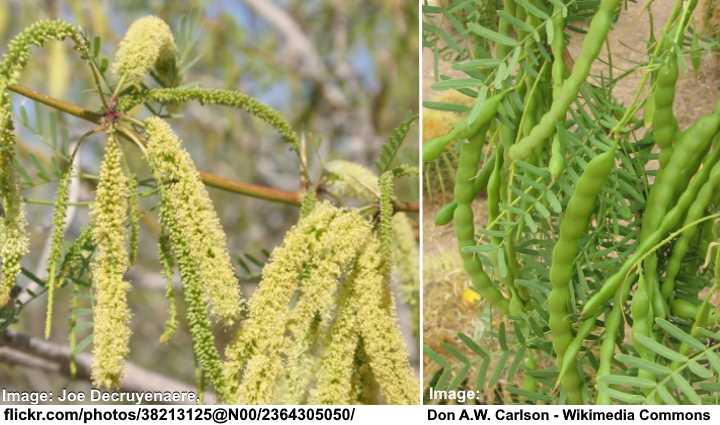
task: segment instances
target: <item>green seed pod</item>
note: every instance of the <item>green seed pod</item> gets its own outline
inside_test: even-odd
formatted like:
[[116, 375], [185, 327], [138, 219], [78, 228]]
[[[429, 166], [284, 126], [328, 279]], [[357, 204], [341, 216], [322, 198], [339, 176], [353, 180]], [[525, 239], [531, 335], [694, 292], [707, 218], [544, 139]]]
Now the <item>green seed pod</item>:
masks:
[[[570, 292], [574, 258], [577, 254], [580, 239], [586, 234], [592, 212], [596, 204], [598, 195], [605, 185], [613, 168], [615, 151], [613, 149], [595, 157], [591, 160], [578, 180], [573, 194], [566, 208], [564, 216], [561, 221], [558, 241], [554, 247], [550, 273], [550, 279], [552, 287], [548, 300], [549, 304], [549, 324], [553, 337], [553, 344], [556, 354], [556, 362], [558, 366], [562, 365], [567, 348], [573, 339], [572, 330], [568, 318], [570, 311], [568, 307], [571, 299]], [[576, 369], [572, 366], [561, 382], [561, 386], [566, 393], [569, 403], [582, 403], [581, 388], [575, 385], [580, 382]]]
[[532, 130], [530, 134], [524, 137], [516, 144], [510, 147], [508, 154], [511, 160], [524, 160], [547, 141], [555, 129], [556, 123], [564, 121], [565, 114], [570, 106], [575, 100], [580, 87], [585, 81], [590, 72], [592, 63], [598, 55], [604, 43], [611, 26], [612, 20], [618, 7], [619, 0], [602, 0], [597, 11], [593, 17], [590, 26], [582, 44], [581, 54], [577, 57], [571, 72], [558, 91], [549, 110], [545, 113], [539, 122]]
[[444, 205], [438, 212], [436, 216], [435, 223], [436, 225], [440, 226], [448, 224], [452, 221], [455, 210], [457, 206], [457, 202], [455, 200]]
[[429, 140], [422, 145], [422, 158], [424, 162], [434, 161], [440, 157], [449, 143], [456, 139], [460, 133], [460, 127], [455, 127], [457, 128], [445, 135]]
[[682, 319], [689, 320], [693, 320], [697, 314], [698, 308], [698, 304], [688, 300], [680, 298], [676, 298], [672, 300], [671, 307], [671, 311], [673, 315]]
[[720, 186], [720, 167], [714, 167], [720, 159], [720, 148], [716, 148], [707, 158], [698, 174], [703, 177], [704, 183], [698, 192], [695, 200], [689, 207], [682, 225], [685, 229], [673, 246], [673, 250], [667, 265], [667, 270], [665, 278], [662, 283], [661, 288], [662, 295], [668, 302], [672, 301], [675, 284], [675, 280], [681, 268], [683, 260], [688, 251], [699, 230], [699, 225], [690, 225], [702, 217], [713, 198], [717, 193], [718, 186]]
[[[457, 204], [453, 217], [454, 226], [460, 252], [466, 273], [470, 276], [477, 292], [491, 304], [504, 313], [508, 313], [509, 303], [506, 297], [494, 286], [485, 272], [479, 259], [472, 254], [464, 251], [466, 247], [475, 246], [474, 216], [471, 204], [474, 197], [472, 186], [472, 178], [478, 165], [482, 151], [482, 142], [485, 138], [479, 137], [465, 143], [461, 146], [460, 157], [455, 182], [455, 197]], [[500, 160], [496, 159], [495, 163], [497, 167]], [[492, 186], [492, 176], [488, 185]]]
[[482, 101], [478, 99], [466, 119], [457, 124], [455, 128], [447, 135], [434, 139], [428, 141], [423, 144], [423, 161], [427, 162], [437, 159], [442, 153], [447, 145], [452, 141], [475, 137], [481, 130], [485, 126], [494, 118], [505, 93], [500, 93]]
[[[597, 292], [590, 297], [583, 307], [581, 316], [587, 318], [596, 315], [617, 291], [631, 269], [639, 259], [644, 257], [654, 245], [661, 241], [663, 237], [680, 223], [689, 207], [694, 201], [706, 178], [703, 170], [694, 176], [688, 185], [684, 175], [690, 169], [695, 170], [712, 138], [720, 126], [720, 111], [716, 108], [715, 112], [698, 120], [694, 125], [683, 134], [665, 169], [661, 170], [650, 192], [643, 220], [640, 243], [635, 252], [627, 258], [619, 270], [606, 280]], [[682, 188], [686, 189], [676, 201], [672, 200]], [[667, 211], [668, 205], [674, 205], [671, 210]]]

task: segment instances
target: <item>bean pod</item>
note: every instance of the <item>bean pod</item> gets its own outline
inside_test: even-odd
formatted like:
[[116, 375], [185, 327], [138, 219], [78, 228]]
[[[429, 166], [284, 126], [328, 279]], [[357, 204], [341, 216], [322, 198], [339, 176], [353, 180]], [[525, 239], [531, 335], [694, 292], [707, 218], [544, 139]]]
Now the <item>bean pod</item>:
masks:
[[[471, 204], [474, 198], [474, 193], [471, 180], [474, 175], [482, 153], [482, 139], [476, 136], [472, 141], [463, 143], [461, 147], [455, 182], [455, 199], [457, 203], [453, 219], [456, 236], [465, 271], [470, 277], [477, 292], [492, 305], [504, 313], [508, 313], [508, 300], [492, 283], [489, 277], [485, 272], [479, 259], [474, 254], [465, 252], [464, 248], [475, 246], [474, 216]], [[486, 130], [482, 129], [480, 135]]]
[[476, 103], [466, 119], [460, 122], [449, 134], [430, 140], [423, 144], [423, 161], [432, 161], [438, 158], [442, 153], [447, 145], [454, 140], [458, 140], [467, 138], [471, 138], [479, 132], [481, 128], [494, 118], [505, 93], [504, 92], [483, 100], [477, 99]]
[[576, 99], [579, 89], [589, 75], [592, 63], [598, 55], [604, 43], [611, 26], [620, 0], [602, 0], [597, 11], [593, 17], [587, 34], [583, 40], [581, 53], [577, 58], [570, 74], [563, 84], [551, 106], [531, 132], [508, 150], [511, 160], [524, 160], [535, 150], [546, 142], [550, 137], [555, 129], [556, 123], [564, 121], [565, 115], [569, 107]]
[[[685, 176], [689, 169], [695, 170], [699, 161], [704, 154], [714, 135], [720, 127], [720, 113], [716, 108], [715, 112], [698, 120], [693, 126], [685, 132], [674, 150], [666, 168], [661, 170], [650, 192], [642, 224], [640, 244], [634, 253], [628, 257], [619, 270], [608, 279], [583, 307], [582, 316], [589, 317], [597, 314], [618, 289], [625, 277], [638, 260], [645, 256], [655, 244], [662, 240], [666, 233], [673, 230], [681, 221], [701, 186], [697, 179], [693, 179], [676, 203], [673, 198], [681, 188], [686, 186]], [[667, 206], [675, 204], [671, 211], [667, 212]]]
[[[560, 226], [559, 238], [553, 250], [550, 278], [552, 289], [548, 297], [549, 325], [553, 338], [553, 342], [558, 366], [562, 365], [565, 352], [573, 337], [569, 317], [569, 307], [571, 299], [571, 282], [573, 271], [573, 263], [578, 251], [578, 247], [580, 240], [586, 233], [598, 195], [606, 183], [614, 164], [614, 148], [597, 156], [591, 160], [578, 180], [573, 194], [568, 204]], [[569, 403], [578, 403], [582, 401], [580, 390], [580, 381], [577, 373], [573, 368], [565, 376], [561, 382], [561, 386], [566, 392]]]
[[[672, 253], [668, 262], [666, 276], [661, 286], [661, 291], [666, 300], [671, 300], [675, 284], [675, 280], [680, 269], [683, 260], [686, 254], [689, 250], [691, 244], [698, 232], [699, 226], [695, 224], [690, 225], [702, 217], [706, 209], [711, 202], [720, 184], [720, 167], [713, 166], [709, 176], [707, 180], [698, 193], [696, 200], [689, 208], [682, 227], [686, 227], [673, 247]], [[720, 151], [720, 148], [715, 150]]]

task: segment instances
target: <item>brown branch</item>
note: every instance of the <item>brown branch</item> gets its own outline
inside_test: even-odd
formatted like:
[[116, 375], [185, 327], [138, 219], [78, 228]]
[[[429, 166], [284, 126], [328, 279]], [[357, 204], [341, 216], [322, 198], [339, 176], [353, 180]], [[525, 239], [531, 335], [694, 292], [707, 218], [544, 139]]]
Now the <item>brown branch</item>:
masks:
[[[6, 363], [59, 374], [67, 377], [71, 377], [69, 366], [71, 352], [69, 347], [59, 345], [10, 330], [7, 330], [4, 335], [0, 335], [0, 361]], [[191, 386], [151, 371], [146, 370], [128, 361], [120, 387], [120, 391], [137, 392], [150, 392], [179, 391], [194, 392], [195, 388]], [[81, 353], [76, 357], [77, 373], [74, 378], [90, 381], [90, 374], [92, 358], [88, 353]], [[205, 393], [205, 402], [214, 403], [214, 396]]]
[[257, 198], [293, 205], [300, 205], [302, 198], [300, 192], [290, 192], [263, 186], [246, 183], [218, 176], [204, 172], [200, 172], [200, 176], [205, 184], [212, 187]]
[[8, 86], [8, 89], [25, 97], [29, 98], [56, 109], [85, 120], [98, 124], [101, 122], [102, 115], [96, 112], [85, 109], [75, 104], [40, 93], [26, 86], [16, 84]]
[[[202, 180], [206, 185], [227, 191], [273, 202], [277, 202], [297, 206], [301, 204], [302, 198], [302, 192], [291, 192], [264, 186], [242, 182], [205, 172], [200, 172]], [[40, 93], [26, 86], [15, 84], [8, 86], [10, 90], [21, 95], [56, 109], [87, 121], [99, 124], [103, 114], [85, 109], [78, 105]], [[395, 201], [395, 209], [399, 211], [414, 212], [419, 211], [419, 204]]]

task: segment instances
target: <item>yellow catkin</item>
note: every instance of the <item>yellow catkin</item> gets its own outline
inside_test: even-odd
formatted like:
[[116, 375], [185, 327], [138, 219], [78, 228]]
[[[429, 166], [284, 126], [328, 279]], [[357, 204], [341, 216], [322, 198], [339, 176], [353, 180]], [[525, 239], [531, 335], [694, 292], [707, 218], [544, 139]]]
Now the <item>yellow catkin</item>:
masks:
[[134, 265], [137, 259], [139, 247], [140, 231], [140, 216], [141, 214], [139, 206], [138, 185], [137, 179], [135, 175], [131, 174], [129, 180], [130, 184], [129, 188], [128, 209], [130, 227], [129, 244], [129, 260], [131, 265]]
[[416, 335], [419, 329], [419, 266], [418, 262], [419, 258], [418, 246], [414, 227], [408, 216], [404, 213], [400, 212], [395, 214], [392, 221], [393, 237], [393, 261], [400, 283], [399, 289], [402, 301], [410, 307], [413, 315], [413, 330]]
[[0, 271], [0, 306], [6, 305], [18, 274], [21, 270], [20, 261], [27, 251], [29, 242], [26, 229], [27, 225], [23, 209], [20, 188], [14, 171], [15, 149], [16, 140], [12, 120], [12, 107], [7, 90], [8, 86], [17, 82], [23, 69], [27, 65], [34, 47], [45, 45], [50, 40], [62, 40], [68, 37], [74, 41], [74, 48], [85, 59], [88, 54], [88, 44], [79, 29], [62, 21], [39, 21], [28, 27], [14, 37], [9, 43], [0, 63], [0, 205], [4, 211], [4, 216], [0, 222], [0, 257], [2, 264]]
[[379, 214], [378, 235], [380, 243], [380, 254], [382, 261], [379, 271], [384, 278], [383, 291], [383, 305], [388, 308], [392, 302], [392, 295], [390, 285], [392, 265], [393, 247], [393, 229], [392, 225], [394, 210], [393, 200], [394, 188], [394, 175], [392, 171], [387, 171], [380, 176], [379, 182], [381, 194], [379, 205], [380, 209]]
[[[355, 289], [352, 284], [344, 287], [340, 295], [337, 317], [326, 339], [326, 346], [321, 355], [318, 368], [316, 385], [311, 389], [309, 401], [310, 404], [352, 404], [357, 398], [359, 394], [358, 388], [353, 386], [355, 372], [355, 354], [358, 348], [359, 340], [359, 334], [357, 328], [359, 324], [358, 307], [355, 303], [356, 298]], [[355, 279], [351, 277], [350, 282]]]
[[[307, 265], [320, 249], [320, 242], [322, 234], [339, 211], [327, 203], [318, 203], [308, 216], [303, 218], [287, 232], [282, 244], [274, 249], [270, 260], [263, 269], [263, 277], [250, 302], [248, 318], [226, 351], [225, 378], [231, 388], [231, 401], [251, 403], [266, 399], [272, 395], [275, 382], [269, 382], [261, 377], [242, 373], [246, 370], [259, 374], [264, 368], [260, 357], [277, 351], [283, 346], [285, 329], [289, 314], [288, 309]], [[269, 374], [276, 375], [281, 370], [272, 370]], [[283, 368], [281, 364], [272, 364], [273, 367]]]
[[0, 94], [0, 205], [3, 210], [3, 216], [0, 220], [0, 258], [2, 262], [0, 269], [0, 307], [5, 306], [10, 300], [10, 295], [17, 277], [21, 270], [21, 259], [28, 252], [29, 244], [27, 233], [27, 222], [25, 217], [19, 183], [13, 170], [14, 164], [16, 139], [12, 122], [9, 95], [5, 92]]
[[354, 301], [358, 307], [359, 329], [364, 349], [367, 354], [371, 370], [381, 389], [386, 402], [390, 404], [414, 404], [418, 402], [419, 393], [417, 380], [410, 366], [404, 341], [397, 323], [394, 305], [385, 306], [384, 293], [385, 279], [381, 272], [382, 263], [380, 243], [377, 239], [373, 239], [367, 245], [357, 264], [358, 272], [355, 282], [357, 297]]
[[175, 59], [177, 51], [172, 33], [168, 25], [161, 19], [155, 16], [147, 16], [137, 20], [132, 23], [120, 44], [111, 67], [113, 72], [124, 81], [125, 85], [136, 85], [141, 83], [146, 75], [155, 67], [161, 69], [174, 66]]
[[313, 326], [319, 327], [322, 335], [331, 324], [335, 312], [334, 305], [339, 281], [352, 267], [360, 249], [371, 234], [371, 225], [356, 212], [347, 211], [340, 214], [328, 227], [321, 240], [321, 251], [317, 253], [308, 269], [307, 278], [302, 280], [298, 293], [298, 300], [290, 312], [287, 322], [284, 355], [287, 365], [284, 375], [287, 388], [282, 392], [289, 404], [303, 403], [308, 385], [313, 372], [309, 366], [313, 355], [310, 351], [313, 338], [317, 333], [313, 331]]
[[380, 189], [377, 176], [371, 171], [361, 165], [352, 162], [341, 160], [335, 160], [327, 163], [324, 167], [330, 175], [328, 187], [336, 196], [358, 199], [367, 202], [374, 202], [380, 197]]
[[186, 260], [195, 264], [196, 272], [203, 283], [203, 291], [213, 316], [223, 324], [231, 325], [239, 318], [244, 306], [239, 287], [227, 248], [226, 237], [209, 195], [189, 154], [182, 148], [181, 143], [168, 124], [160, 118], [153, 117], [145, 120], [148, 140], [147, 149], [147, 156], [155, 178], [160, 188], [161, 198], [164, 213], [161, 220], [169, 235], [171, 244], [193, 247], [187, 253], [191, 258]]
[[47, 340], [50, 336], [53, 319], [54, 295], [56, 288], [63, 283], [56, 280], [58, 269], [62, 254], [63, 248], [63, 239], [65, 228], [66, 215], [69, 201], [69, 192], [73, 166], [69, 166], [63, 173], [58, 182], [55, 205], [53, 212], [50, 255], [49, 253], [48, 259], [47, 274], [48, 278], [47, 283], [47, 308], [46, 312], [45, 337]]
[[171, 252], [170, 243], [167, 236], [163, 234], [160, 237], [159, 244], [159, 257], [162, 268], [163, 275], [166, 280], [166, 300], [168, 304], [168, 316], [165, 323], [163, 332], [158, 340], [162, 343], [166, 343], [175, 336], [177, 328], [177, 310], [175, 300], [175, 292], [173, 280], [173, 261]]
[[128, 257], [126, 249], [127, 199], [128, 191], [128, 180], [122, 169], [122, 156], [118, 143], [111, 133], [106, 146], [104, 159], [101, 166], [96, 198], [91, 209], [92, 236], [96, 249], [91, 267], [91, 274], [95, 291], [92, 374], [93, 384], [99, 387], [110, 389], [118, 388], [129, 349], [129, 340], [131, 332], [129, 325], [131, 315], [127, 303], [127, 292], [130, 285], [122, 278], [128, 267]]

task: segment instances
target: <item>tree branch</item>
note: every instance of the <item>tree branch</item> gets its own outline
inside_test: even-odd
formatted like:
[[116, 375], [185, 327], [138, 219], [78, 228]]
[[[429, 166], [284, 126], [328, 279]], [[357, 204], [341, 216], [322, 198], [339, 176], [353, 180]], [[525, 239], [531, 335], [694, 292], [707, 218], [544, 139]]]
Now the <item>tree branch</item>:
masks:
[[[302, 192], [293, 192], [242, 182], [205, 172], [200, 172], [201, 178], [206, 185], [223, 190], [273, 202], [276, 202], [298, 206], [302, 203]], [[8, 87], [12, 91], [28, 98], [87, 121], [99, 124], [102, 118], [102, 114], [85, 109], [78, 105], [40, 93], [26, 86], [15, 84]], [[395, 209], [399, 211], [414, 212], [419, 211], [419, 205], [414, 203], [395, 201]]]
[[99, 113], [85, 109], [78, 105], [40, 93], [26, 86], [18, 84], [13, 84], [8, 87], [9, 90], [61, 111], [82, 119], [98, 124], [101, 123], [102, 115]]
[[[10, 330], [6, 330], [5, 334], [0, 335], [0, 360], [7, 363], [59, 374], [71, 378], [69, 367], [70, 357], [70, 351], [68, 347], [59, 345]], [[146, 370], [128, 361], [120, 387], [120, 391], [139, 392], [184, 391], [195, 392], [195, 388], [191, 386], [151, 371]], [[76, 357], [77, 371], [75, 378], [90, 381], [90, 372], [92, 357], [86, 353], [81, 353]], [[214, 396], [210, 394], [205, 394], [205, 402], [214, 404]]]

